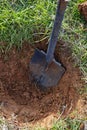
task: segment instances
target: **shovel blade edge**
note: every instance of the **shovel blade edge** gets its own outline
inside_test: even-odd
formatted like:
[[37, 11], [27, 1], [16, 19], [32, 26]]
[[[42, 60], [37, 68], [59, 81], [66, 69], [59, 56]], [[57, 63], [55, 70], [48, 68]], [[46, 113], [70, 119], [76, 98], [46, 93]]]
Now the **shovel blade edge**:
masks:
[[65, 68], [62, 66], [61, 65], [61, 64], [54, 59], [53, 60], [51, 64], [45, 69], [46, 63], [46, 53], [40, 50], [36, 49], [33, 56], [32, 56], [29, 66], [31, 74], [32, 75], [34, 80], [35, 80], [38, 85], [44, 88], [53, 87], [57, 85], [65, 72]]

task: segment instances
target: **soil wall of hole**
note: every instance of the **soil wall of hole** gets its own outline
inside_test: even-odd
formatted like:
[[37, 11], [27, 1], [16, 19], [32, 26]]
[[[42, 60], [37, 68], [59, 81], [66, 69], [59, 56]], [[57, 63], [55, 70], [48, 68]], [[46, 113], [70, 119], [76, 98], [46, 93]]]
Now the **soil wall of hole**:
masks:
[[57, 115], [57, 113], [62, 111], [64, 106], [68, 106], [67, 107], [64, 114], [68, 113], [72, 102], [72, 110], [74, 109], [78, 101], [79, 97], [77, 91], [82, 85], [81, 77], [81, 73], [78, 68], [79, 67], [75, 67], [75, 64], [71, 55], [71, 49], [69, 48], [67, 43], [59, 42], [58, 43], [56, 48], [55, 55], [56, 60], [60, 62], [66, 67], [66, 71], [64, 75], [57, 86], [55, 86], [48, 91], [44, 92], [39, 89], [36, 83], [32, 81], [32, 79], [30, 75], [29, 67], [29, 63], [32, 56], [36, 47], [45, 51], [46, 51], [47, 47], [47, 41], [45, 41], [35, 45], [31, 45], [27, 43], [23, 43], [23, 48], [19, 51], [15, 48], [9, 51], [6, 55], [2, 54], [0, 54], [0, 107], [0, 111], [3, 112], [4, 116], [8, 118], [10, 116], [14, 113], [16, 115], [17, 115], [18, 120], [22, 122], [26, 122], [26, 119], [28, 122], [35, 121], [36, 121], [45, 117], [53, 113], [53, 114]]

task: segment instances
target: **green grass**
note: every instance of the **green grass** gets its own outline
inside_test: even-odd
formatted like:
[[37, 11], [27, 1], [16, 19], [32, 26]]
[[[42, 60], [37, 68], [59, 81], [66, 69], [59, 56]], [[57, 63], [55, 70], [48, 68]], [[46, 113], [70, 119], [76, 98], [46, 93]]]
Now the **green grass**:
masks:
[[80, 126], [82, 122], [81, 120], [75, 119], [66, 118], [65, 120], [61, 119], [55, 123], [53, 127], [52, 126], [51, 130], [79, 130], [80, 128]]
[[[22, 47], [22, 42], [25, 41], [29, 41], [29, 43], [35, 43], [38, 41], [44, 40], [45, 38], [49, 38], [53, 24], [54, 16], [55, 16], [56, 4], [56, 0], [33, 0], [33, 3], [32, 0], [11, 0], [0, 0], [0, 40], [2, 44], [0, 46], [0, 50], [2, 51], [7, 48], [8, 49], [9, 49], [14, 46], [14, 45], [18, 47]], [[63, 25], [61, 29], [60, 38], [69, 43], [72, 48], [73, 52], [73, 56], [75, 57], [77, 65], [78, 63], [80, 67], [85, 76], [85, 80], [87, 83], [87, 24], [83, 18], [84, 17], [81, 17], [79, 12], [78, 9], [78, 4], [81, 3], [87, 0], [72, 0], [71, 2], [70, 0], [68, 7], [66, 11], [65, 17], [63, 23]], [[2, 42], [7, 42], [6, 47], [3, 46], [4, 43]]]
[[27, 40], [31, 42], [31, 43], [35, 41], [33, 40], [36, 38], [39, 40], [47, 36], [50, 31], [51, 26], [52, 16], [54, 12], [55, 8], [55, 2], [53, 2], [49, 0], [45, 1], [46, 0], [40, 1], [42, 0], [33, 0], [33, 3], [32, 0], [27, 0], [27, 2], [24, 0], [18, 0], [20, 1], [14, 0], [16, 2], [12, 2], [7, 0], [1, 0], [0, 5], [0, 39], [3, 41], [8, 42], [8, 45], [11, 49], [12, 45], [20, 46], [22, 43], [22, 41]]
[[85, 76], [85, 80], [87, 83], [87, 23], [84, 19], [80, 14], [78, 10], [78, 6], [80, 2], [81, 3], [86, 0], [73, 0], [73, 1], [69, 3], [69, 9], [68, 7], [65, 15], [65, 18], [63, 24], [61, 34], [61, 38], [65, 40], [67, 42], [69, 42], [69, 44], [72, 43], [72, 48], [73, 56], [75, 57], [77, 65], [79, 64], [80, 68], [84, 74]]

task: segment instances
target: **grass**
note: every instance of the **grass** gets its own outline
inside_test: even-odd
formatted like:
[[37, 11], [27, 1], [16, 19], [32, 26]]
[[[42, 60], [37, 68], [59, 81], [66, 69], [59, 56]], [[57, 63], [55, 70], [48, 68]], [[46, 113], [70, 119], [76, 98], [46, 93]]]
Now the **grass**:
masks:
[[[0, 39], [3, 41], [8, 42], [8, 46], [11, 48], [13, 45], [20, 46], [22, 43], [22, 41], [27, 40], [31, 42], [31, 43], [34, 42], [35, 36], [39, 41], [41, 36], [41, 40], [42, 39], [48, 35], [48, 31], [50, 31], [51, 23], [52, 18], [50, 17], [54, 14], [50, 12], [54, 12], [55, 6], [55, 2], [53, 2], [49, 0], [48, 1], [42, 0], [44, 1], [39, 0], [35, 0], [32, 2], [31, 0], [27, 0], [27, 2], [24, 0], [19, 0], [19, 2], [16, 0], [13, 2], [6, 0], [1, 0], [0, 5], [1, 5], [0, 8]], [[44, 35], [42, 36], [40, 35]]]
[[76, 63], [79, 64], [80, 68], [84, 74], [85, 76], [85, 80], [87, 83], [87, 59], [86, 61], [87, 57], [87, 24], [85, 20], [84, 22], [84, 19], [80, 14], [78, 10], [78, 4], [84, 1], [85, 0], [72, 0], [74, 1], [69, 3], [69, 9], [68, 7], [65, 15], [65, 19], [64, 20], [62, 29], [61, 34], [61, 38], [65, 40], [67, 42], [69, 42], [69, 44], [72, 43], [72, 49], [73, 55], [76, 59]]
[[75, 119], [66, 118], [65, 120], [61, 119], [57, 122], [56, 122], [52, 128], [50, 129], [53, 130], [79, 130], [80, 128], [80, 126], [82, 122], [81, 120]]

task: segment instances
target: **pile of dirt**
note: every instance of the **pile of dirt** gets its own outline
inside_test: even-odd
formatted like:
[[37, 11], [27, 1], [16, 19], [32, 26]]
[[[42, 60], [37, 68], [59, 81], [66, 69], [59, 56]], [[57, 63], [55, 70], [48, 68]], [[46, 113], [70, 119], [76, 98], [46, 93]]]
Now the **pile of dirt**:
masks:
[[87, 22], [87, 1], [83, 3], [78, 6], [80, 12], [84, 17], [86, 20]]
[[[37, 45], [33, 46], [27, 43], [24, 44], [22, 49], [19, 51], [15, 48], [11, 50], [6, 55], [2, 54], [0, 56], [0, 111], [4, 116], [8, 118], [14, 114], [20, 122], [24, 122], [29, 121], [27, 122], [36, 121], [53, 114], [57, 116], [58, 112], [60, 113], [62, 112], [64, 107], [66, 106], [66, 109], [64, 113], [65, 115], [69, 112], [74, 109], [79, 99], [79, 96], [77, 90], [82, 87], [81, 74], [77, 66], [76, 68], [75, 65], [71, 55], [71, 51], [67, 44], [62, 42], [59, 42], [56, 48], [55, 55], [56, 59], [60, 61], [66, 68], [66, 71], [59, 84], [48, 91], [44, 92], [40, 90], [35, 82], [33, 82], [31, 76], [30, 77], [29, 64], [30, 60], [34, 52], [34, 48], [38, 47], [38, 48], [43, 50], [46, 51], [47, 45], [47, 41], [39, 43]], [[72, 108], [71, 106], [72, 103]]]

